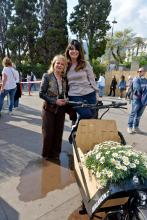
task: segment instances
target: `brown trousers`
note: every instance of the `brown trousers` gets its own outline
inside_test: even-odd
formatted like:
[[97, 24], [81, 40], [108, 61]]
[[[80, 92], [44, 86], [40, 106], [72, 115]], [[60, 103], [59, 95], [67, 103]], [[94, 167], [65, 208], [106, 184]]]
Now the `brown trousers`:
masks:
[[61, 152], [62, 140], [63, 131], [64, 127], [65, 115], [65, 108], [60, 106], [56, 112], [53, 112], [43, 108], [42, 111], [42, 127], [43, 145], [42, 156], [45, 157], [55, 157], [59, 156], [60, 152]]

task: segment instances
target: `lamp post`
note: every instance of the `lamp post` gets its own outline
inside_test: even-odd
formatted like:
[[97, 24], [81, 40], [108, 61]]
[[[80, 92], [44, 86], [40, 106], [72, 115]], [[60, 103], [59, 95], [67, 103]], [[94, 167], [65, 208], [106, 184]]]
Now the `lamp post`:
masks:
[[110, 47], [109, 58], [108, 67], [110, 72], [110, 68], [111, 56], [111, 49], [113, 36], [114, 30], [114, 25], [118, 23], [117, 22], [114, 17], [114, 20], [112, 22], [112, 29], [110, 41]]

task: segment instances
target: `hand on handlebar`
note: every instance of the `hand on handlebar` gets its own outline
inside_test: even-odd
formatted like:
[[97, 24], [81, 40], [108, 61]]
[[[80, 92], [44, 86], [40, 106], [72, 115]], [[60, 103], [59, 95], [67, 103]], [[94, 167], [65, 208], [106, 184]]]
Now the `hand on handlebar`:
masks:
[[63, 106], [67, 104], [67, 100], [63, 99], [58, 99], [57, 98], [56, 103], [58, 106]]

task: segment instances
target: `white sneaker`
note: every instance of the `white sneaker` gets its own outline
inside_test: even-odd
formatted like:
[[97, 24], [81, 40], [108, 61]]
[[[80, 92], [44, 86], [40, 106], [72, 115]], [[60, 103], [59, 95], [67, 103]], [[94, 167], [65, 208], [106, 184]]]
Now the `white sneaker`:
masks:
[[13, 115], [12, 111], [9, 111], [8, 113], [9, 115]]
[[143, 133], [143, 131], [142, 131], [137, 127], [138, 128], [133, 128], [133, 132], [136, 133]]
[[127, 131], [130, 135], [131, 134], [134, 133], [131, 127], [130, 129], [128, 126]]

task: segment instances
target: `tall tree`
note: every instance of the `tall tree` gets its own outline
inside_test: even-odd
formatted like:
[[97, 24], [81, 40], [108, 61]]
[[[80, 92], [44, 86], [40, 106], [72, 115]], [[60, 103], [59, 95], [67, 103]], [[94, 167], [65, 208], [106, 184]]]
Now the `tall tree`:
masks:
[[37, 0], [29, 0], [31, 1], [23, 0], [15, 0], [14, 3], [14, 11], [11, 25], [10, 25], [8, 33], [9, 39], [9, 44], [12, 51], [12, 54], [17, 55], [18, 52], [19, 61], [21, 61], [21, 56], [26, 53], [30, 62], [35, 62], [35, 51], [36, 37], [37, 39], [39, 29], [37, 15], [36, 10], [37, 12]]
[[144, 41], [142, 37], [135, 37], [134, 41], [136, 48], [137, 46], [136, 52], [136, 56], [138, 56], [139, 48], [144, 45]]
[[38, 40], [37, 45], [38, 57], [40, 57], [40, 61], [45, 63], [48, 64], [48, 63], [55, 55], [59, 53], [63, 53], [67, 44], [68, 40], [67, 21], [67, 4], [66, 0], [44, 0], [40, 1], [41, 10], [40, 19], [40, 26], [41, 28], [40, 33], [40, 37]]
[[74, 12], [71, 14], [69, 24], [70, 28], [73, 33], [77, 35], [80, 41], [81, 40], [85, 39], [87, 41], [89, 56], [90, 61], [94, 58], [99, 57], [104, 53], [106, 44], [106, 38], [105, 40], [106, 33], [110, 28], [109, 21], [108, 23], [107, 18], [110, 12], [111, 8], [111, 4], [110, 0], [90, 0], [92, 1], [86, 0], [78, 0], [79, 4], [78, 5], [74, 7]]
[[9, 55], [9, 51], [7, 35], [7, 31], [10, 24], [12, 8], [13, 6], [13, 1], [7, 0], [0, 0], [0, 56], [1, 58], [5, 56], [5, 55]]
[[111, 54], [109, 55], [113, 54], [112, 55], [117, 64], [122, 64], [124, 61], [126, 56], [126, 52], [125, 49], [129, 44], [133, 42], [134, 34], [131, 29], [124, 29], [123, 31], [119, 31], [115, 32], [113, 36], [109, 36], [108, 38], [109, 38], [108, 42], [107, 47], [110, 51]]

